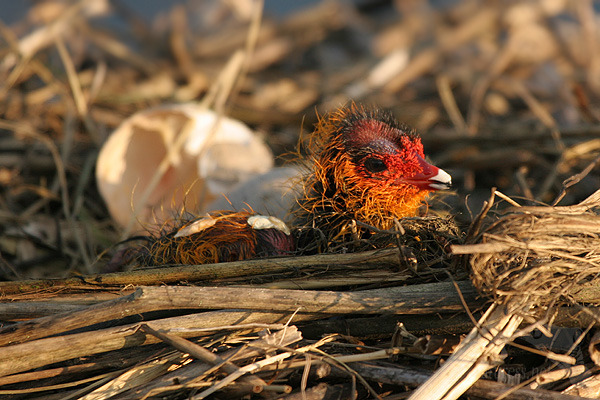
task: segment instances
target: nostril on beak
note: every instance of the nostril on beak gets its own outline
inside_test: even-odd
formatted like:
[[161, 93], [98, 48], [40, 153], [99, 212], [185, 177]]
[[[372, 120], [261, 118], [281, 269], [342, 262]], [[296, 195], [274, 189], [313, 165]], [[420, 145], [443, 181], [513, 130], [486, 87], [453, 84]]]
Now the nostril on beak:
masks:
[[452, 184], [452, 180], [450, 175], [442, 169], [438, 169], [438, 173], [436, 175], [429, 179], [428, 185], [431, 189], [438, 190], [445, 190], [450, 188]]

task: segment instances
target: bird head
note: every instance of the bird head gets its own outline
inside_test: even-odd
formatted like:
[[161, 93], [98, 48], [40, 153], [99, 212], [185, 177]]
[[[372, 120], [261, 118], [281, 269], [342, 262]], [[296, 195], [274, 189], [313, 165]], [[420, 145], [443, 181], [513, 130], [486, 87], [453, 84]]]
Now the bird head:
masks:
[[451, 178], [449, 174], [426, 161], [421, 140], [415, 131], [397, 122], [388, 112], [353, 105], [349, 107], [344, 107], [320, 119], [315, 129], [317, 150], [314, 154], [315, 162], [314, 172], [318, 186], [323, 188], [323, 195], [340, 201], [334, 201], [335, 212], [342, 212], [353, 218], [381, 229], [387, 229], [393, 226], [393, 219], [416, 215], [426, 196], [433, 191], [450, 188]]

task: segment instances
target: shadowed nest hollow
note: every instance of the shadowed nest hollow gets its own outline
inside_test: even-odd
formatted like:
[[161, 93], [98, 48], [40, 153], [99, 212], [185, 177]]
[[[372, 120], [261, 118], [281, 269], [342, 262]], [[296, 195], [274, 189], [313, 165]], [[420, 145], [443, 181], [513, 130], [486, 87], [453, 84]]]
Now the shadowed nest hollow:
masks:
[[364, 251], [394, 246], [403, 248], [408, 260], [416, 265], [429, 267], [442, 262], [450, 261], [450, 245], [462, 243], [462, 234], [452, 217], [426, 216], [428, 217], [408, 217], [396, 220], [393, 229], [387, 230], [381, 230], [354, 220], [350, 221], [340, 230], [341, 234], [333, 238], [327, 236], [317, 228], [298, 228], [296, 235], [310, 236], [313, 240], [297, 250], [300, 254], [305, 253], [325, 252], [330, 253], [343, 253]]
[[549, 307], [574, 302], [572, 295], [576, 293], [582, 285], [597, 277], [600, 271], [600, 189], [578, 205], [556, 207], [544, 206], [511, 208], [508, 213], [484, 229], [473, 240], [478, 243], [464, 253], [471, 253], [470, 262], [473, 284], [481, 293], [504, 305], [511, 298], [511, 304], [522, 302], [544, 307]]

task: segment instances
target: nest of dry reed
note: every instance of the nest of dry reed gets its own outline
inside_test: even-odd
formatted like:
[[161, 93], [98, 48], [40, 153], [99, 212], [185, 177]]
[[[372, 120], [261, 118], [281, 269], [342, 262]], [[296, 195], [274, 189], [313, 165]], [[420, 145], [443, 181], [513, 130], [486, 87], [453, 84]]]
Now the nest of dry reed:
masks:
[[600, 271], [600, 216], [598, 212], [600, 205], [600, 191], [599, 190], [577, 205], [554, 207], [546, 206], [514, 207], [507, 210], [503, 216], [480, 231], [476, 236], [477, 244], [471, 247], [470, 267], [472, 284], [484, 295], [491, 298], [496, 302], [505, 303], [520, 299], [540, 307], [556, 306], [573, 303], [573, 295], [585, 284], [595, 279]]

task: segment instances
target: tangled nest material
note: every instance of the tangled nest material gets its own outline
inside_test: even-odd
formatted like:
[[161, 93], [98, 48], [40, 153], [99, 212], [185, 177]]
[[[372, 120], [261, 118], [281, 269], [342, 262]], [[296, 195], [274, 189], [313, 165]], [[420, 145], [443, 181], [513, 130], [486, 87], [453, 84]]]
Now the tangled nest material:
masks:
[[313, 240], [304, 247], [298, 249], [299, 253], [310, 253], [324, 250], [330, 253], [336, 253], [357, 252], [396, 246], [403, 248], [406, 255], [406, 261], [415, 265], [428, 267], [441, 262], [450, 262], [449, 245], [462, 243], [463, 236], [452, 217], [430, 216], [426, 217], [408, 217], [400, 220], [396, 220], [394, 228], [389, 230], [381, 230], [353, 220], [340, 230], [344, 235], [332, 238], [328, 238], [326, 234], [317, 228], [299, 228], [297, 235], [310, 236]]
[[556, 207], [542, 206], [512, 208], [502, 217], [475, 235], [473, 242], [478, 242], [465, 252], [471, 252], [470, 263], [473, 284], [483, 294], [490, 297], [496, 302], [502, 304], [513, 304], [522, 303], [535, 304], [541, 307], [549, 307], [567, 303], [573, 303], [572, 295], [585, 283], [597, 277], [600, 271], [600, 218], [598, 211], [600, 207], [600, 189], [577, 205]]

